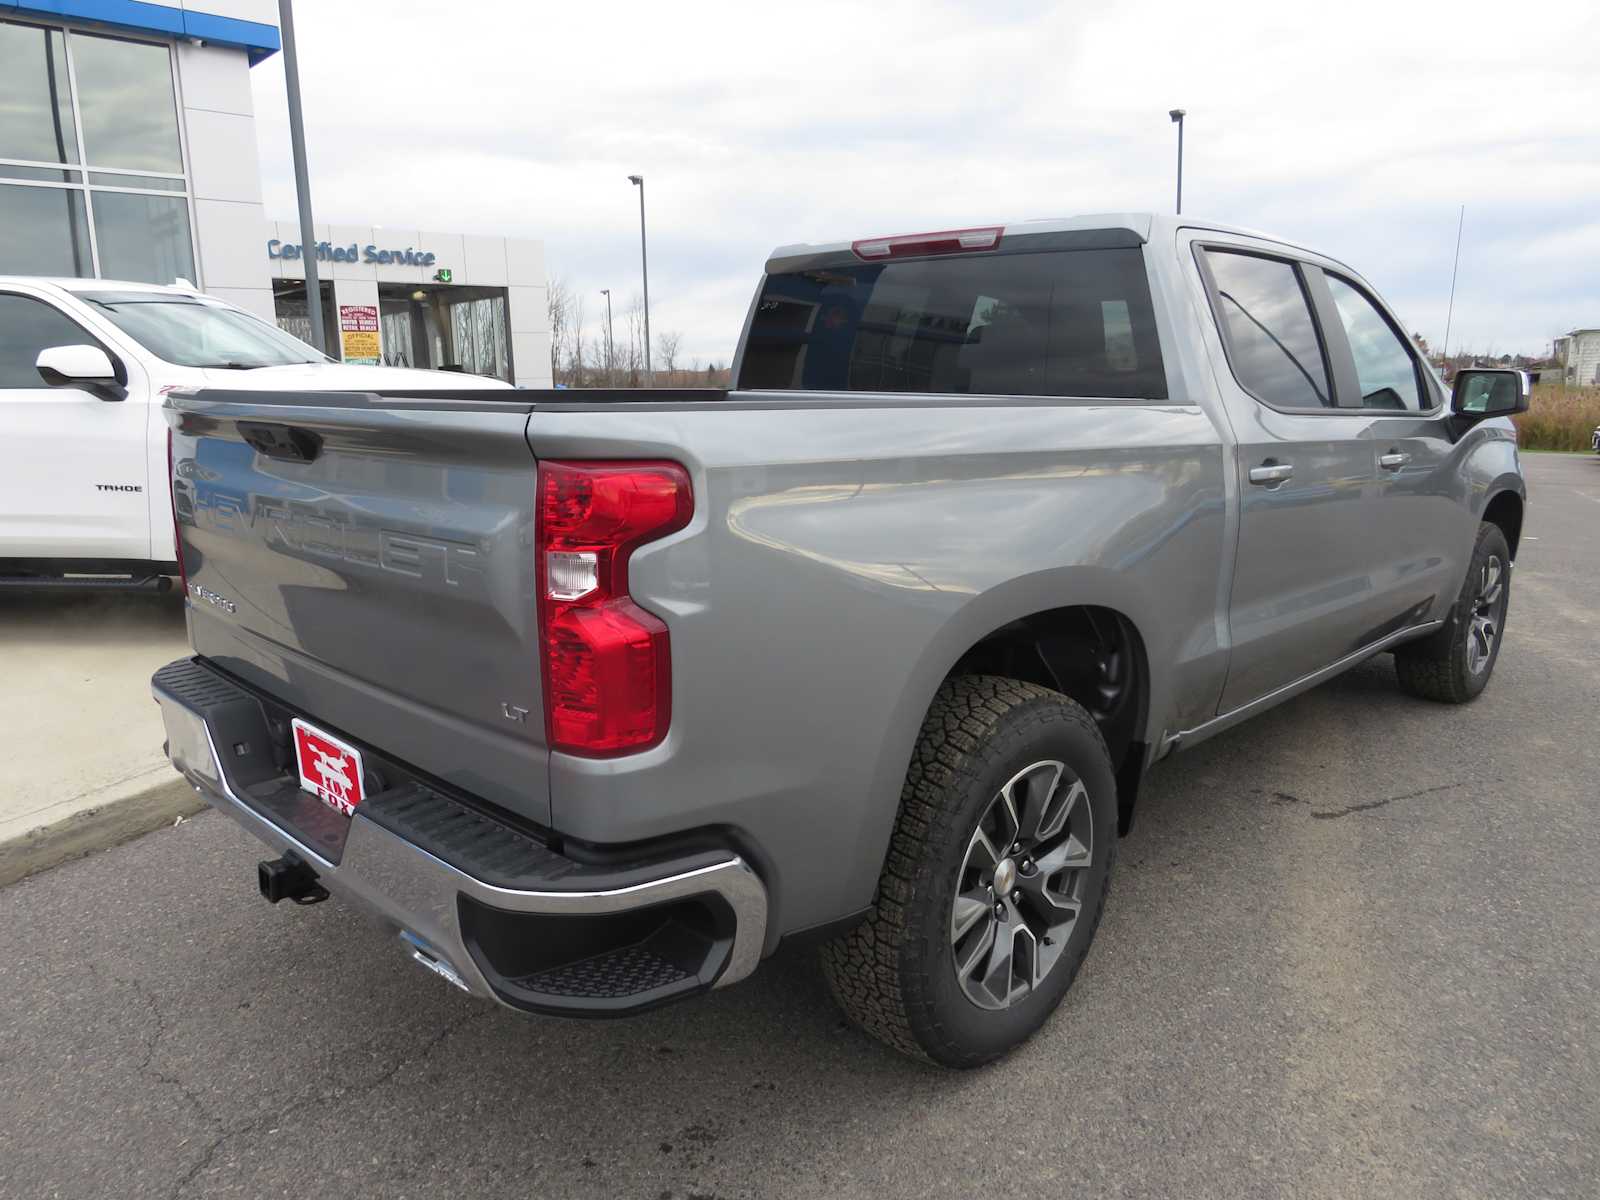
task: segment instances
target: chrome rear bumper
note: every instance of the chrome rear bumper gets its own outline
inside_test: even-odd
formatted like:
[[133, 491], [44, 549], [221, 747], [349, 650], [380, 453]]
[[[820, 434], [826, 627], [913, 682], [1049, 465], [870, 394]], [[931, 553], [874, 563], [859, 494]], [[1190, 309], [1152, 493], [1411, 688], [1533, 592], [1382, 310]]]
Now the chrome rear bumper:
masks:
[[[646, 879], [613, 887], [585, 888], [582, 871], [564, 873], [558, 887], [510, 888], [486, 882], [416, 845], [356, 810], [337, 863], [269, 818], [230, 779], [218, 749], [218, 739], [206, 714], [220, 688], [234, 690], [226, 702], [237, 703], [249, 695], [218, 673], [210, 672], [203, 700], [195, 703], [196, 689], [166, 686], [159, 672], [152, 690], [164, 716], [169, 760], [212, 806], [232, 817], [280, 856], [290, 853], [310, 865], [330, 893], [359, 902], [398, 935], [419, 960], [471, 993], [520, 1009], [581, 1015], [620, 1015], [745, 978], [760, 960], [768, 909], [766, 887], [745, 861], [733, 852], [707, 864], [702, 853], [691, 867], [666, 861], [652, 867]], [[667, 996], [641, 992], [638, 1004], [621, 994], [594, 1002], [595, 977], [617, 978], [615, 963], [588, 970], [584, 962], [561, 967], [561, 989], [550, 1003], [526, 1000], [526, 982], [510, 984], [475, 950], [462, 913], [480, 912], [516, 931], [518, 917], [599, 917], [630, 914], [697, 898], [725, 905], [732, 925], [715, 962], [708, 962]], [[533, 977], [537, 990], [556, 978], [547, 971]], [[185, 661], [186, 681], [205, 664]], [[640, 978], [661, 989], [661, 972]]]

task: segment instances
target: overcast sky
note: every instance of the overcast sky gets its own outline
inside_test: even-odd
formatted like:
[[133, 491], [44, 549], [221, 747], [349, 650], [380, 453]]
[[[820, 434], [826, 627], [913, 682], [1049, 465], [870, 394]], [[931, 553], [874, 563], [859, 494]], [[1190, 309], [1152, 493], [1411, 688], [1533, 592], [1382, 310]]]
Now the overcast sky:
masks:
[[[1459, 205], [1467, 210], [1450, 345], [1480, 352], [1538, 351], [1572, 326], [1600, 326], [1600, 17], [1592, 0], [1419, 3], [1026, 3], [1016, 0], [827, 3], [528, 3], [523, 0], [301, 0], [295, 7], [316, 219], [544, 239], [550, 271], [587, 297], [591, 333], [608, 286], [619, 299], [639, 289], [638, 198], [626, 175], [647, 176], [653, 329], [681, 331], [686, 359], [728, 361], [764, 258], [773, 246], [1058, 215], [1172, 208], [1175, 146], [1168, 108], [1186, 107], [1185, 212], [1272, 232], [1343, 259], [1373, 282], [1412, 327], [1437, 344], [1444, 336]], [[267, 214], [295, 214], [280, 55], [253, 71]]]

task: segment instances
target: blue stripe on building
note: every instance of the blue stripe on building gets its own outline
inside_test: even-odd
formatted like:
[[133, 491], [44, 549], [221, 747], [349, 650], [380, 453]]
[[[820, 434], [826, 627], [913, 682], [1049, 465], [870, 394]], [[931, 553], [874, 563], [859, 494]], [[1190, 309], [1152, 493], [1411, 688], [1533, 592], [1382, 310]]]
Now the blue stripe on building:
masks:
[[239, 47], [248, 51], [252, 65], [281, 49], [280, 31], [274, 25], [187, 10], [174, 6], [139, 0], [0, 0], [0, 11], [96, 23], [117, 28], [199, 39], [215, 44]]

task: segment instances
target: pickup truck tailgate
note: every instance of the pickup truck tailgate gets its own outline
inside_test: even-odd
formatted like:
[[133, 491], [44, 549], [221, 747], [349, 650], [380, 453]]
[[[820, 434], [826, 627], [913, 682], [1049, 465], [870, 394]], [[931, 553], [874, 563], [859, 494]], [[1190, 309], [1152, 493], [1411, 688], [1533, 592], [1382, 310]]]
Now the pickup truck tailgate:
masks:
[[169, 398], [174, 504], [187, 580], [190, 635], [195, 652], [317, 724], [378, 749], [384, 756], [543, 824], [550, 821], [534, 588], [535, 463], [526, 436], [529, 406], [508, 401], [384, 399], [364, 394], [278, 396], [208, 390]]

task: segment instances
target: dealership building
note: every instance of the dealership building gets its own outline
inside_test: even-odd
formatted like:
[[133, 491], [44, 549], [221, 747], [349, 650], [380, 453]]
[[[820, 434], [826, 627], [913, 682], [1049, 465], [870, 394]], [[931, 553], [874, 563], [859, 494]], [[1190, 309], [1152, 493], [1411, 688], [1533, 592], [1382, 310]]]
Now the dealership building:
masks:
[[181, 279], [309, 339], [303, 261], [316, 255], [330, 352], [352, 361], [460, 369], [538, 387], [550, 384], [550, 341], [543, 245], [537, 241], [443, 233], [391, 225], [317, 224], [312, 245], [304, 245], [297, 221], [270, 221], [264, 211], [249, 71], [281, 48], [275, 0], [0, 0], [0, 274], [93, 277], [167, 283]]

